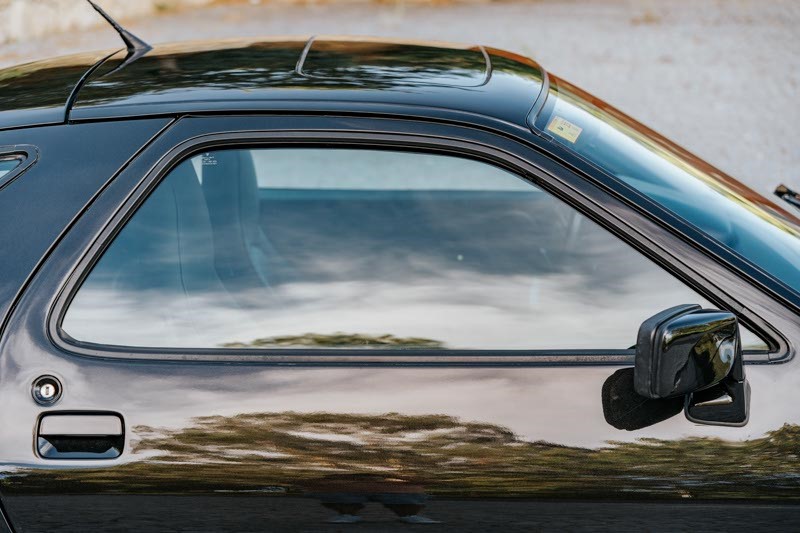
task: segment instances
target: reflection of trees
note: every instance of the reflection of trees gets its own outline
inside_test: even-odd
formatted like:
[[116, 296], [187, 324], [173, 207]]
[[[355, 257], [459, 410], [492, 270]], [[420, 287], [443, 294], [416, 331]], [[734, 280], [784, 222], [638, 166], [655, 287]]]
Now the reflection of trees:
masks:
[[315, 41], [305, 61], [303, 70], [305, 74], [318, 78], [337, 78], [341, 84], [369, 86], [378, 83], [388, 83], [399, 86], [412, 86], [417, 84], [444, 83], [467, 86], [481, 85], [484, 81], [487, 66], [480, 49], [443, 49], [439, 47], [365, 41], [361, 42], [343, 41]]
[[57, 106], [65, 106], [72, 89], [87, 69], [102, 58], [103, 54], [89, 53], [46, 60], [0, 69], [0, 111]]
[[[304, 41], [267, 41], [254, 43], [221, 43], [218, 49], [194, 49], [184, 46], [162, 47], [120, 70], [113, 72], [125, 59], [121, 54], [107, 62], [81, 91], [81, 105], [101, 104], [129, 96], [173, 90], [201, 88], [214, 90], [225, 89], [301, 88], [372, 89], [415, 86], [423, 80], [428, 84], [443, 76], [450, 80], [462, 78], [477, 78], [476, 86], [483, 81], [486, 62], [478, 50], [453, 50], [421, 46], [408, 46], [379, 43], [315, 43], [315, 48], [323, 46], [324, 52], [312, 52], [307, 60], [314, 77], [300, 76], [294, 70], [305, 45]], [[426, 80], [426, 76], [433, 76], [434, 80]]]
[[[233, 89], [246, 90], [267, 88], [308, 89], [405, 89], [439, 83], [469, 86], [482, 84], [486, 74], [485, 58], [478, 49], [453, 49], [422, 45], [412, 46], [396, 43], [349, 41], [317, 41], [306, 61], [307, 76], [297, 75], [295, 68], [306, 41], [274, 41], [252, 42], [219, 42], [215, 47], [201, 48], [189, 45], [160, 46], [154, 51], [110, 75], [124, 60], [124, 53], [106, 62], [81, 91], [80, 106], [101, 105], [131, 96], [164, 92], [177, 89]], [[498, 57], [493, 62], [495, 70], [501, 70], [538, 82], [542, 79], [540, 69], [529, 61], [520, 62], [521, 58]]]
[[[705, 333], [695, 345], [690, 356], [696, 371], [703, 373], [703, 378], [707, 380], [713, 379], [714, 376], [722, 376], [727, 375], [730, 370], [731, 362], [723, 361], [720, 349], [720, 339], [717, 331]], [[702, 326], [697, 326], [696, 330], [702, 330]]]
[[196, 49], [184, 46], [161, 47], [122, 69], [114, 72], [125, 59], [125, 54], [119, 54], [105, 63], [81, 90], [79, 105], [86, 106], [99, 105], [136, 95], [165, 92], [170, 90], [204, 88], [210, 90], [234, 89], [247, 90], [268, 87], [283, 86], [290, 87], [295, 84], [287, 82], [293, 77], [295, 65], [302, 49], [303, 42], [283, 42], [261, 43], [232, 47], [220, 43], [219, 49]]
[[391, 334], [375, 335], [338, 333], [330, 334], [307, 333], [302, 335], [290, 335], [259, 338], [249, 342], [231, 342], [223, 344], [222, 347], [229, 348], [250, 348], [293, 347], [389, 347], [420, 348], [443, 348], [445, 344], [440, 341], [430, 339], [414, 337], [397, 337]]
[[[479, 85], [485, 80], [486, 66], [482, 53], [476, 48], [453, 49], [422, 45], [410, 46], [399, 43], [318, 41], [307, 60], [313, 78], [296, 75], [295, 68], [306, 41], [292, 41], [247, 41], [214, 43], [204, 48], [198, 44], [163, 45], [123, 69], [114, 72], [125, 60], [126, 54], [121, 52], [106, 61], [83, 88], [80, 95], [80, 106], [100, 105], [132, 96], [165, 92], [170, 90], [203, 88], [212, 90], [229, 89], [249, 90], [269, 87], [326, 89], [374, 89], [405, 88], [440, 83], [466, 86]], [[0, 111], [27, 108], [65, 105], [70, 92], [83, 74], [105, 54], [88, 53], [0, 69]], [[541, 78], [540, 68], [529, 60], [492, 50], [494, 69], [539, 82]]]
[[132, 430], [141, 440], [134, 446], [133, 457], [145, 455], [141, 460], [102, 470], [73, 470], [64, 475], [57, 469], [20, 472], [4, 479], [4, 490], [42, 492], [49, 490], [89, 492], [172, 492], [251, 491], [305, 493], [332, 476], [379, 479], [389, 482], [414, 483], [430, 495], [462, 497], [711, 498], [800, 498], [800, 425], [787, 425], [762, 437], [744, 442], [732, 442], [706, 436], [672, 440], [643, 439], [632, 443], [614, 443], [597, 450], [522, 440], [508, 429], [492, 424], [467, 422], [445, 415], [408, 416], [395, 413], [372, 415], [281, 412], [195, 418], [193, 425], [179, 430], [159, 430], [139, 426]]

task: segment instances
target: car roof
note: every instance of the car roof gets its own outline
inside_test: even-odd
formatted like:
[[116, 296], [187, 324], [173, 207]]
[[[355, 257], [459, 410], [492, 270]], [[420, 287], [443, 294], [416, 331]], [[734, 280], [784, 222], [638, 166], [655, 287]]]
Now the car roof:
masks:
[[83, 53], [28, 63], [0, 69], [0, 130], [17, 127], [34, 125], [63, 123], [66, 119], [68, 104], [80, 82], [89, 71], [115, 52], [111, 51]]
[[[0, 99], [10, 91], [25, 92], [4, 107], [17, 106], [17, 123], [24, 123], [26, 110], [30, 121], [35, 119], [34, 108], [48, 109], [45, 118], [54, 119], [60, 114], [73, 121], [211, 112], [243, 112], [281, 110], [362, 111], [387, 112], [391, 109], [443, 110], [475, 114], [522, 126], [542, 90], [545, 74], [536, 62], [515, 54], [491, 48], [428, 42], [333, 37], [251, 39], [193, 42], [159, 45], [131, 63], [122, 49], [104, 59], [104, 53], [63, 58], [47, 65], [41, 63], [29, 65], [42, 85], [38, 88], [30, 75], [25, 80], [25, 89], [0, 85]], [[0, 84], [5, 71], [0, 70]]]

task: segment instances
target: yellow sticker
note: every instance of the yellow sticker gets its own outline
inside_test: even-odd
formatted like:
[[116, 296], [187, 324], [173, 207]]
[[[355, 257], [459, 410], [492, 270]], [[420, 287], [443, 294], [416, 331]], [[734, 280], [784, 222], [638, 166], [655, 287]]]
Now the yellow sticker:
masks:
[[576, 142], [582, 131], [582, 128], [558, 116], [555, 116], [547, 127], [547, 130], [572, 143]]

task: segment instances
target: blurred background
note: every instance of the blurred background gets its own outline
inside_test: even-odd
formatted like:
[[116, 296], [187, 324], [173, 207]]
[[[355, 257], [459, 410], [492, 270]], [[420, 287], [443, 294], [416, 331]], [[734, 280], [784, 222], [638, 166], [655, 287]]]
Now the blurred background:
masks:
[[[343, 34], [453, 41], [504, 48], [535, 58], [542, 65], [614, 105], [761, 192], [769, 195], [779, 182], [800, 190], [800, 105], [797, 100], [800, 81], [800, 2], [795, 0], [319, 0], [100, 0], [97, 2], [135, 34], [151, 43], [201, 39], [286, 35]], [[119, 38], [83, 0], [0, 0], [0, 67], [87, 50], [120, 48]]]

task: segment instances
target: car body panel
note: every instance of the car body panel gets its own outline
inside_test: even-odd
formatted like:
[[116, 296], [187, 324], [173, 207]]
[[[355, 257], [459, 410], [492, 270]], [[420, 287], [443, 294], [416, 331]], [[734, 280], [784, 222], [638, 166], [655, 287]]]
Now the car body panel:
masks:
[[[543, 156], [529, 145], [480, 130], [422, 122], [346, 117], [253, 117], [183, 118], [157, 138], [111, 182], [44, 263], [19, 301], [0, 346], [0, 425], [14, 430], [0, 441], [4, 469], [0, 490], [17, 531], [127, 527], [166, 530], [289, 530], [305, 528], [338, 530], [342, 526], [325, 523], [334, 513], [324, 506], [343, 498], [373, 499], [365, 514], [368, 530], [406, 529], [376, 503], [425, 501], [424, 516], [440, 521], [442, 530], [561, 528], [673, 529], [703, 524], [703, 530], [727, 530], [733, 516], [738, 524], [785, 529], [800, 517], [795, 450], [800, 422], [796, 412], [797, 359], [784, 364], [747, 365], [753, 396], [750, 423], [742, 429], [695, 425], [681, 416], [636, 432], [620, 432], [604, 422], [600, 399], [602, 384], [623, 362], [597, 357], [561, 366], [557, 360], [491, 363], [491, 353], [477, 361], [439, 363], [391, 360], [305, 361], [266, 357], [222, 363], [184, 357], [179, 361], [115, 359], [78, 355], [53, 344], [51, 308], [82, 257], [133, 191], [147, 186], [143, 177], [183, 143], [222, 142], [211, 134], [238, 131], [243, 138], [272, 130], [274, 142], [318, 142], [325, 136], [349, 143], [437, 143], [457, 151], [489, 145], [520, 165], [529, 160], [549, 190], [622, 226], [621, 220], [648, 236], [650, 251], [670, 254], [657, 260], [666, 264], [683, 264], [729, 292], [730, 302], [746, 301], [793, 340], [800, 335], [795, 315], [717, 267], [709, 258], [632, 208]], [[50, 411], [98, 411], [120, 412], [128, 429], [123, 457], [110, 461], [48, 461], [37, 456], [31, 444], [39, 416]], [[59, 377], [65, 392], [55, 409], [38, 406], [30, 399], [30, 382], [45, 373]]]
[[127, 54], [119, 52], [91, 74], [79, 93], [70, 114], [72, 120], [97, 119], [167, 113], [227, 112], [284, 109], [287, 101], [311, 110], [387, 111], [383, 106], [436, 109], [487, 116], [525, 127], [525, 118], [542, 90], [543, 70], [531, 60], [498, 50], [431, 43], [413, 43], [318, 37], [313, 40], [301, 39], [232, 41], [162, 45], [120, 70]]
[[70, 98], [86, 74], [115, 51], [102, 51], [78, 54], [13, 66], [0, 69], [0, 130], [23, 126], [64, 123]]
[[0, 261], [0, 325], [4, 324], [15, 297], [50, 248], [92, 199], [127, 161], [168, 123], [168, 119], [156, 118], [116, 124], [106, 123], [49, 126], [18, 130], [0, 131], [0, 145], [29, 145], [38, 149], [38, 160], [0, 191], [0, 226], [5, 230], [0, 233], [0, 250], [13, 250], [14, 261]]
[[[75, 362], [52, 362], [72, 399], [60, 407], [83, 409], [99, 405], [122, 414], [131, 429], [125, 446], [132, 450], [122, 461], [51, 464], [28, 456], [3, 482], [3, 497], [12, 520], [19, 531], [79, 530], [70, 524], [104, 530], [123, 524], [131, 529], [186, 530], [248, 530], [336, 529], [324, 522], [336, 514], [321, 506], [326, 494], [411, 494], [426, 498], [425, 515], [456, 531], [470, 528], [470, 524], [517, 529], [550, 527], [560, 520], [536, 516], [549, 502], [584, 501], [586, 509], [578, 515], [565, 506], [564, 512], [576, 526], [660, 528], [677, 522], [659, 512], [626, 523], [627, 502], [692, 502], [671, 510], [682, 520], [704, 521], [704, 530], [721, 531], [730, 526], [728, 512], [740, 514], [739, 524], [766, 524], [784, 531], [799, 516], [795, 458], [799, 421], [791, 406], [796, 402], [795, 369], [760, 366], [748, 371], [755, 401], [747, 428], [717, 428], [691, 424], [682, 415], [637, 433], [620, 432], [605, 423], [600, 405], [601, 385], [617, 367], [545, 368], [312, 368], [253, 365]], [[25, 431], [6, 438], [6, 443], [29, 447], [38, 410], [18, 392], [3, 418]], [[372, 509], [373, 530], [393, 526], [391, 512]], [[6, 376], [16, 384], [36, 375], [33, 371]], [[720, 513], [707, 516], [717, 502]]]

